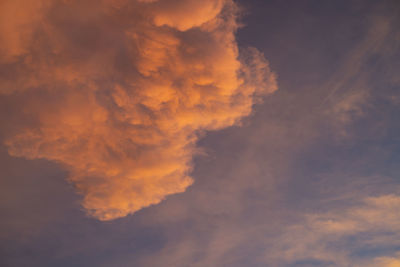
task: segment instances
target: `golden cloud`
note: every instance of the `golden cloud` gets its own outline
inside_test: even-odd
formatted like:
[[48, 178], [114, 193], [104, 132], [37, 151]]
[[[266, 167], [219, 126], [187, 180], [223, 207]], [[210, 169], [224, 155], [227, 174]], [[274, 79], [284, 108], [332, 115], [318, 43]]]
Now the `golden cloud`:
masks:
[[70, 172], [69, 179], [83, 196], [82, 204], [89, 214], [101, 220], [109, 220], [124, 216], [149, 205], [159, 203], [168, 195], [184, 191], [193, 181], [189, 174], [198, 134], [203, 131], [216, 130], [236, 124], [243, 117], [249, 115], [256, 97], [276, 91], [275, 77], [261, 53], [254, 49], [248, 49], [240, 53], [235, 38], [238, 8], [231, 0], [164, 0], [154, 1], [104, 0], [100, 1], [88, 0], [5, 0], [0, 3], [0, 67], [3, 71], [0, 77], [0, 94], [18, 99], [18, 107], [32, 119], [5, 140], [10, 155], [34, 159], [43, 158], [63, 164]]

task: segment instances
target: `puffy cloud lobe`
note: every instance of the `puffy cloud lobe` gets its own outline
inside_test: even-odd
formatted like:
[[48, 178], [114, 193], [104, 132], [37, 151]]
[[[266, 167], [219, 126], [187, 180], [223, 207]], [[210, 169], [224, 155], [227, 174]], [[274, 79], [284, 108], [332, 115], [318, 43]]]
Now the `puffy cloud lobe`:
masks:
[[206, 130], [216, 130], [233, 125], [250, 113], [256, 97], [276, 90], [275, 77], [261, 53], [254, 49], [249, 49], [240, 54], [235, 39], [237, 6], [231, 1], [216, 0], [198, 1], [169, 0], [149, 1], [105, 0], [101, 1], [49, 0], [33, 1], [23, 0], [7, 0], [2, 2], [1, 15], [7, 14], [7, 21], [2, 21], [0, 31], [0, 67], [3, 73], [0, 77], [0, 91], [4, 97], [17, 96], [19, 107], [31, 117], [33, 121], [5, 140], [10, 155], [32, 159], [43, 158], [63, 164], [70, 172], [69, 179], [83, 196], [83, 205], [89, 214], [101, 220], [109, 220], [124, 216], [149, 205], [158, 203], [168, 195], [184, 191], [193, 181], [189, 174], [198, 134]]

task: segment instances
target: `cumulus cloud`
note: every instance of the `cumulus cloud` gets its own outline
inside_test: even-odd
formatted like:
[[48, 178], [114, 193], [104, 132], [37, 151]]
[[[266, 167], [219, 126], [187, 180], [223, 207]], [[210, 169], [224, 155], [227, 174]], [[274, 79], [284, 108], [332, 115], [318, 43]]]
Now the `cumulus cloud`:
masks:
[[242, 117], [250, 114], [255, 98], [277, 90], [275, 78], [262, 54], [253, 48], [239, 52], [235, 37], [238, 8], [231, 0], [184, 1], [180, 0], [139, 1], [127, 0], [78, 1], [74, 0], [7, 0], [1, 2], [0, 15], [0, 94], [15, 101], [19, 112], [30, 118], [28, 122], [7, 136], [5, 142], [10, 155], [32, 159], [43, 158], [60, 163], [70, 171], [69, 179], [83, 196], [82, 204], [89, 214], [101, 220], [115, 219], [161, 201], [168, 195], [184, 191], [193, 181], [190, 175], [192, 157], [196, 151], [195, 143], [200, 133], [209, 130], [216, 130], [237, 124]]

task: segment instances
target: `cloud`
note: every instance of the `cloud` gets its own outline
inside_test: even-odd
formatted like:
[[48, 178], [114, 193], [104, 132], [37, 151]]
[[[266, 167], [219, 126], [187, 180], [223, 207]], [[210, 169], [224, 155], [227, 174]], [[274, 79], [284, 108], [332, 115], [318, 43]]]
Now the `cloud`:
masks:
[[341, 266], [397, 266], [398, 260], [389, 256], [391, 250], [396, 250], [399, 246], [399, 230], [400, 230], [398, 209], [400, 202], [400, 196], [396, 194], [385, 194], [376, 196], [363, 198], [356, 204], [343, 208], [337, 207], [326, 212], [316, 213], [309, 213], [304, 216], [304, 220], [285, 228], [284, 233], [274, 245], [274, 250], [268, 252], [271, 261], [274, 257], [288, 264], [293, 264], [310, 261], [324, 263], [324, 265]]
[[[369, 18], [368, 22], [369, 26], [360, 42], [346, 52], [344, 59], [339, 68], [331, 74], [330, 78], [321, 85], [321, 91], [324, 95], [318, 108], [329, 120], [329, 127], [332, 133], [340, 139], [349, 139], [352, 135], [352, 129], [354, 122], [368, 115], [368, 110], [373, 104], [374, 98], [378, 97], [374, 85], [374, 77], [376, 81], [379, 74], [379, 69], [374, 61], [374, 58], [386, 58], [390, 53], [387, 47], [393, 40], [392, 34], [393, 28], [393, 23], [389, 17], [374, 16]], [[376, 71], [372, 76], [372, 70]]]
[[7, 136], [5, 142], [10, 155], [32, 159], [43, 158], [60, 163], [70, 171], [69, 179], [83, 196], [82, 204], [89, 214], [101, 220], [109, 220], [124, 216], [147, 206], [158, 203], [168, 195], [184, 191], [194, 181], [189, 175], [198, 137], [204, 131], [221, 129], [238, 123], [241, 118], [250, 114], [255, 98], [276, 91], [275, 77], [261, 53], [254, 49], [239, 51], [235, 38], [238, 7], [230, 0], [184, 1], [171, 0], [155, 1], [104, 0], [100, 2], [67, 0], [17, 1], [7, 0], [1, 3], [2, 21], [0, 31], [0, 68], [3, 73], [0, 77], [0, 94], [15, 101], [16, 112], [24, 115], [29, 121]]
[[392, 267], [398, 267], [400, 266], [400, 262], [399, 258], [387, 257], [380, 257], [376, 259], [375, 259], [373, 263], [369, 265], [363, 265], [366, 266], [371, 266], [371, 267], [375, 266]]
[[359, 89], [368, 89], [368, 85], [364, 83], [366, 67], [367, 61], [371, 55], [382, 53], [382, 47], [385, 43], [390, 35], [392, 26], [390, 20], [384, 17], [375, 17], [371, 19], [371, 25], [362, 42], [361, 42], [355, 47], [348, 54], [344, 63], [323, 86], [324, 87], [329, 89], [328, 95], [323, 99], [322, 104], [323, 105], [334, 99], [335, 94], [339, 94], [342, 90], [349, 91], [353, 91]]

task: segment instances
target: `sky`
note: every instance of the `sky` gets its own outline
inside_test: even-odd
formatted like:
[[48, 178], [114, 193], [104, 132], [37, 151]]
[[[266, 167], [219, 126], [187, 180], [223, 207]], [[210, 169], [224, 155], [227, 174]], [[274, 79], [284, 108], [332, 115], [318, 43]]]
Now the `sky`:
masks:
[[400, 267], [400, 92], [400, 3], [396, 0], [344, 0], [328, 1], [306, 0], [79, 0], [1, 0], [0, 6], [0, 265], [5, 267], [34, 266], [164, 267], [277, 266]]

